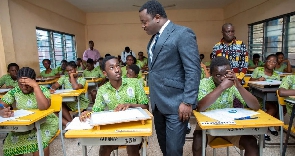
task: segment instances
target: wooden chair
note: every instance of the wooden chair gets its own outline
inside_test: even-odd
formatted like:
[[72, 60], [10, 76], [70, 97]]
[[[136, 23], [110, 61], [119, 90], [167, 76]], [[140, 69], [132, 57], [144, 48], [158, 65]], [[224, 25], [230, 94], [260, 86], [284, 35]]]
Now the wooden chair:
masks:
[[[212, 149], [213, 147], [213, 156], [216, 156], [216, 148], [221, 148], [226, 147], [227, 149], [227, 156], [229, 156], [229, 148], [230, 146], [234, 146], [233, 144], [224, 139], [220, 137], [216, 137], [214, 140], [209, 143], [209, 145]], [[243, 150], [240, 150], [240, 156], [243, 156]]]
[[63, 154], [65, 156], [66, 156], [66, 154], [63, 135], [61, 132], [62, 132], [62, 97], [59, 95], [51, 94], [51, 107], [50, 105], [49, 109], [53, 109], [54, 111], [54, 113], [58, 113], [59, 115], [59, 129], [55, 135], [50, 141], [50, 144], [60, 133], [62, 146]]

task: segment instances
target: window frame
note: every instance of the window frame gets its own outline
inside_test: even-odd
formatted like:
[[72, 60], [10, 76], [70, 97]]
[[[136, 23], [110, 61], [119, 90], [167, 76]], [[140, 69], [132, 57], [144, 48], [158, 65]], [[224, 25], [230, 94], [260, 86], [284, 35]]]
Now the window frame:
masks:
[[[46, 69], [42, 66], [42, 61], [43, 59], [47, 59], [51, 60], [51, 66], [49, 66], [53, 69], [56, 68], [61, 65], [61, 60], [58, 59], [59, 56], [60, 58], [61, 56], [62, 60], [72, 61], [76, 61], [77, 57], [77, 49], [76, 36], [73, 34], [63, 32], [49, 29], [38, 27], [36, 27], [36, 37], [37, 45], [38, 59], [40, 71], [41, 72]], [[48, 51], [50, 58], [46, 58], [40, 59], [40, 54], [38, 40], [38, 36], [37, 32], [38, 30], [47, 32], [48, 36], [49, 51]], [[55, 42], [54, 33], [59, 34], [60, 34], [61, 38], [61, 54], [63, 55], [57, 55], [58, 52], [56, 51]], [[67, 51], [68, 47], [67, 46], [67, 40], [66, 36], [70, 36], [71, 38], [71, 51]], [[70, 53], [72, 53], [71, 55], [67, 55]]]

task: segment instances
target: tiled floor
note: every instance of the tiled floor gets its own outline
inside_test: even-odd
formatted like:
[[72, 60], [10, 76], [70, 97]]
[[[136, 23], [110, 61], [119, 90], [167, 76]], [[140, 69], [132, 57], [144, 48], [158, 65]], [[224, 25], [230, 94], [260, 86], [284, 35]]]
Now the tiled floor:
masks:
[[[82, 155], [82, 150], [81, 146], [78, 145], [78, 139], [65, 139], [66, 149], [67, 156], [78, 156]], [[160, 156], [162, 155], [158, 144], [155, 132], [155, 130], [150, 138], [149, 136], [149, 144], [147, 150], [147, 155], [150, 156]], [[57, 137], [50, 145], [50, 156], [62, 156], [62, 150], [60, 137]], [[279, 156], [279, 146], [275, 145], [277, 146], [266, 145], [266, 148], [264, 148], [264, 156]], [[192, 147], [192, 142], [191, 140], [187, 140], [184, 146], [184, 151], [183, 155], [186, 156], [192, 156], [191, 145]], [[97, 146], [88, 146], [87, 150], [88, 152], [88, 156], [98, 156], [99, 147]], [[230, 156], [239, 156], [239, 154], [240, 150], [234, 147], [230, 147]], [[293, 156], [295, 152], [295, 147], [293, 146], [288, 146], [287, 151], [287, 156]], [[217, 149], [217, 156], [225, 156], [226, 154], [226, 148], [220, 148], [222, 149]], [[0, 152], [1, 150], [0, 156], [2, 156], [3, 155], [2, 150], [3, 145], [2, 142], [5, 136], [4, 134], [0, 134]], [[126, 150], [124, 149], [120, 149], [119, 152], [119, 156], [127, 156]], [[276, 137], [271, 135], [272, 142], [279, 142], [280, 137], [278, 136]], [[212, 156], [213, 154], [211, 147], [207, 147], [207, 156]], [[295, 143], [295, 139], [294, 139], [290, 137], [289, 142]], [[193, 130], [195, 123], [191, 121]], [[186, 136], [192, 136], [192, 132]], [[32, 154], [28, 154], [24, 156], [32, 156]]]

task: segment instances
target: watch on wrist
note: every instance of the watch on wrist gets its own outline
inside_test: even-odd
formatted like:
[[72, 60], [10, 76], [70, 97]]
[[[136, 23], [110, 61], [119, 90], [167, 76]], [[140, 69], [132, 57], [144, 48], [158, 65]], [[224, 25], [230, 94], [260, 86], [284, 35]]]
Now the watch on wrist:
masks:
[[190, 107], [193, 105], [190, 104], [185, 102], [181, 102], [184, 104]]

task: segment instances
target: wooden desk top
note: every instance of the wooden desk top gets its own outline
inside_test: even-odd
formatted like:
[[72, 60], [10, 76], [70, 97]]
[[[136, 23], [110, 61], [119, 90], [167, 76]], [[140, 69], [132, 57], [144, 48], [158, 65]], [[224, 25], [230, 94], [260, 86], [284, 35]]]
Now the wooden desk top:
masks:
[[91, 79], [89, 79], [85, 81], [89, 83], [90, 82], [99, 82], [103, 80], [103, 78], [94, 78], [90, 80]]
[[258, 119], [242, 120], [235, 120], [236, 124], [234, 126], [233, 124], [229, 125], [224, 124], [218, 125], [201, 125], [200, 122], [213, 122], [217, 121], [213, 119], [206, 116], [195, 110], [194, 109], [193, 113], [199, 125], [202, 129], [216, 129], [235, 128], [254, 128], [265, 127], [278, 126], [282, 126], [284, 123], [261, 110], [259, 110], [257, 111], [261, 114], [254, 115], [258, 117]]
[[58, 81], [59, 78], [54, 78], [56, 79], [52, 79], [47, 81], [41, 82], [36, 82], [40, 85], [45, 85], [52, 84]]
[[149, 94], [149, 87], [144, 87], [145, 94]]
[[[152, 119], [148, 119], [150, 120], [146, 120], [144, 125], [140, 123], [142, 122], [141, 121], [137, 121], [121, 123], [112, 124], [108, 125], [104, 125], [100, 126], [100, 130], [93, 129], [89, 130], [69, 130], [65, 133], [65, 137], [68, 138], [88, 138], [107, 137], [122, 137], [141, 136], [151, 136], [153, 127], [152, 126]], [[133, 130], [140, 129], [150, 129], [150, 131], [132, 132], [116, 132], [116, 130], [120, 130], [122, 129], [126, 130], [127, 129]], [[149, 111], [145, 110], [151, 117], [152, 115]]]
[[60, 93], [61, 94], [56, 94], [54, 95], [59, 95], [63, 97], [79, 96], [81, 95], [79, 94], [85, 93], [85, 89], [77, 89], [79, 90], [74, 90], [70, 92]]
[[34, 113], [27, 116], [25, 116], [17, 119], [22, 120], [29, 120], [27, 121], [18, 121], [12, 120], [0, 123], [0, 126], [15, 126], [30, 125], [43, 118], [54, 112], [54, 110], [52, 109], [43, 110], [39, 110], [35, 109], [36, 110], [30, 110], [28, 111], [33, 111]]

